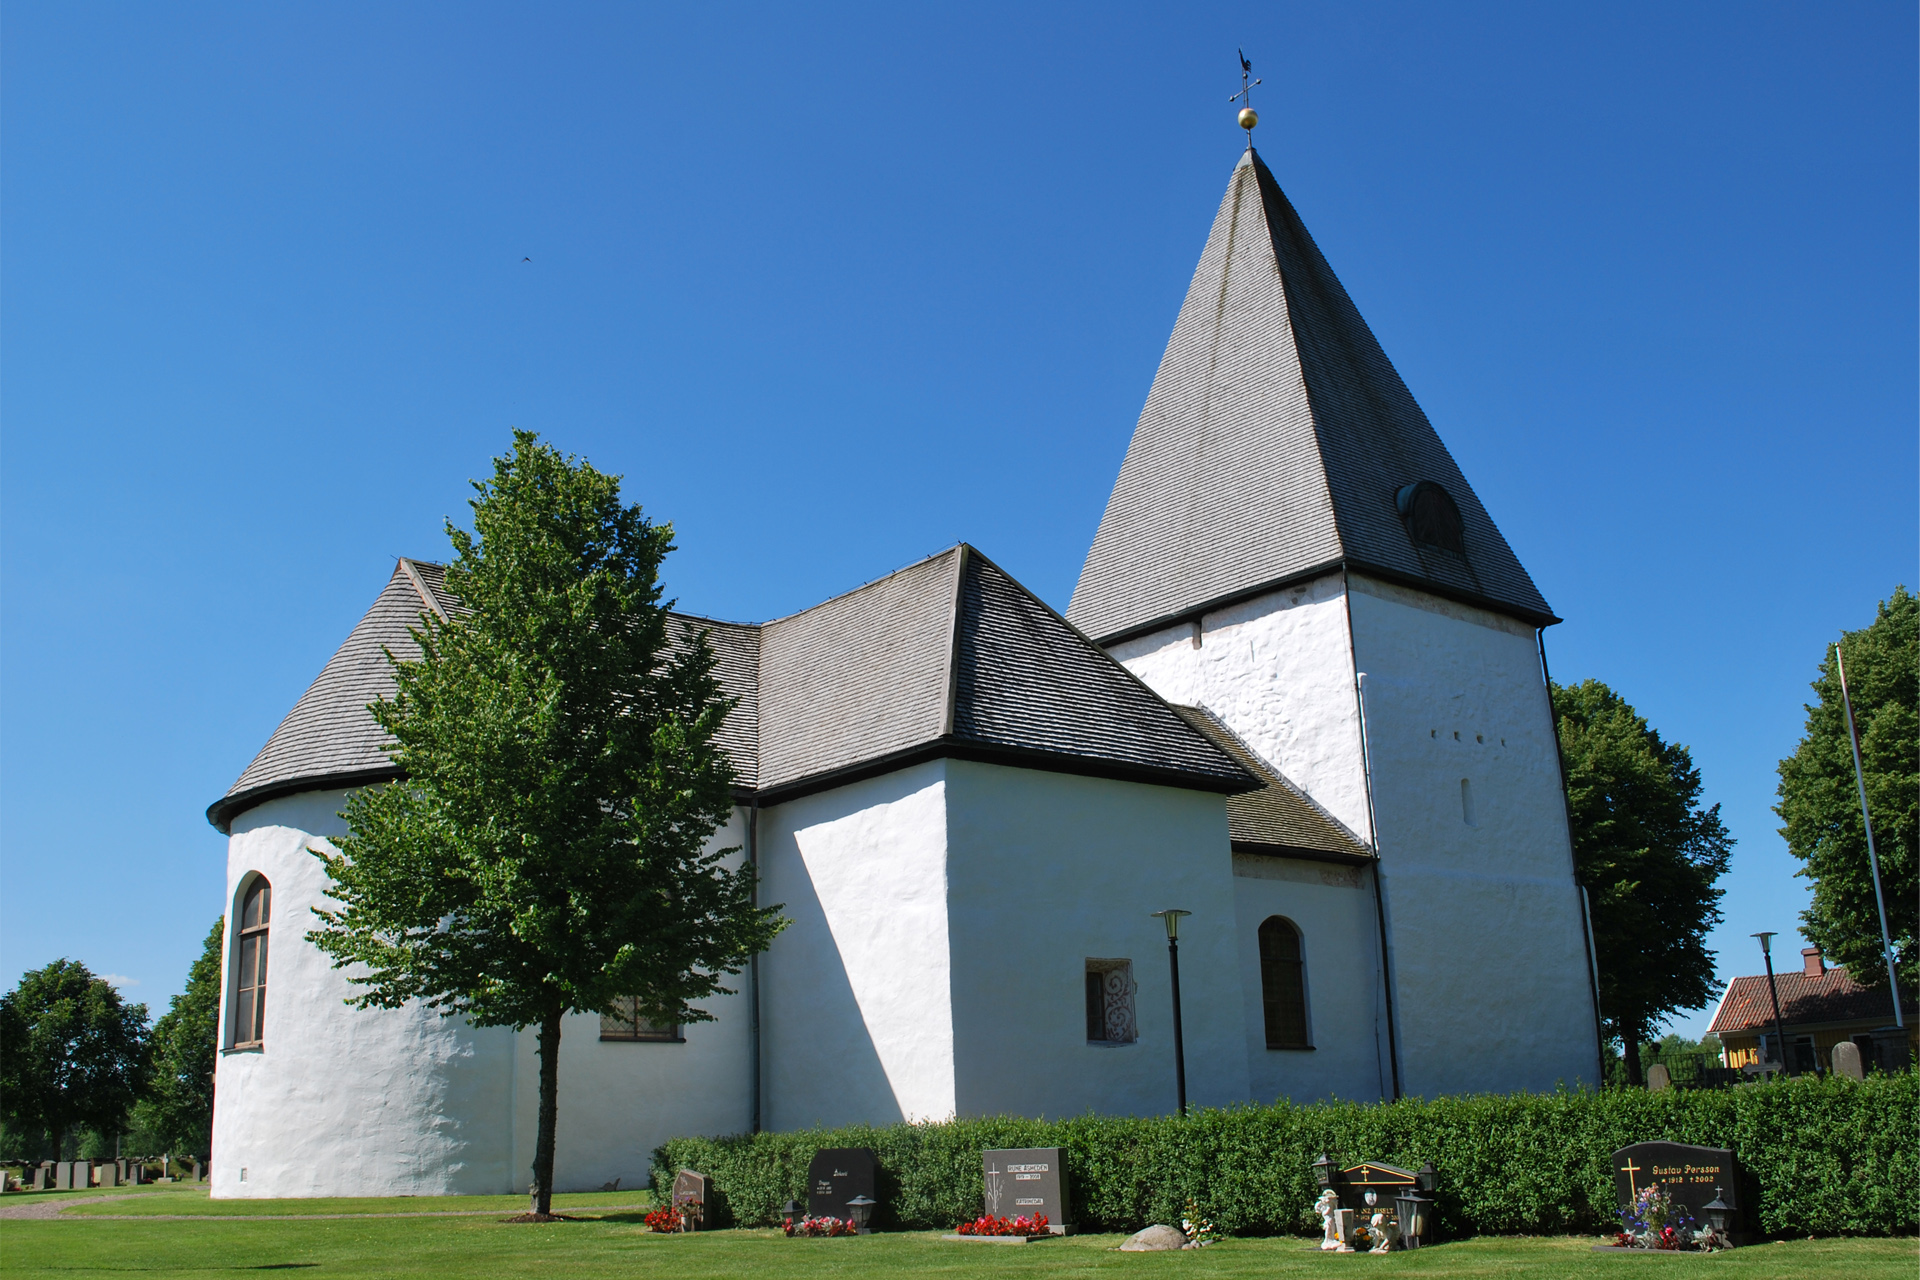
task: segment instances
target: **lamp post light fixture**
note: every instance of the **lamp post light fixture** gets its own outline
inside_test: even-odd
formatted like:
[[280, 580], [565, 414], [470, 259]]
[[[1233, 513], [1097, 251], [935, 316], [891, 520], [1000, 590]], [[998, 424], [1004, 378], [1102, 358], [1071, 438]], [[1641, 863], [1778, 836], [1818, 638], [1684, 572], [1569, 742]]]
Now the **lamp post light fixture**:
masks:
[[1733, 1215], [1733, 1208], [1723, 1201], [1723, 1188], [1716, 1186], [1714, 1199], [1702, 1207], [1701, 1211], [1706, 1220], [1706, 1224], [1713, 1233], [1725, 1240], [1729, 1238]]
[[1406, 1249], [1418, 1248], [1424, 1243], [1429, 1231], [1429, 1212], [1432, 1201], [1418, 1193], [1418, 1189], [1410, 1188], [1394, 1197], [1395, 1210], [1402, 1246]]
[[877, 1202], [863, 1195], [854, 1197], [845, 1203], [849, 1218], [853, 1222], [857, 1234], [869, 1234], [869, 1222], [872, 1211]]
[[1184, 910], [1170, 909], [1151, 913], [1151, 917], [1162, 919], [1166, 929], [1169, 947], [1177, 1101], [1179, 1115], [1184, 1117], [1187, 1113], [1183, 1039], [1177, 941], [1180, 920], [1192, 913]]
[[1775, 935], [1774, 931], [1764, 931], [1749, 935], [1758, 939], [1762, 948], [1772, 1005], [1775, 1035], [1779, 1051], [1782, 1070], [1789, 1076], [1796, 1074], [1790, 1067], [1777, 994], [1777, 988], [1770, 953], [1770, 940]]

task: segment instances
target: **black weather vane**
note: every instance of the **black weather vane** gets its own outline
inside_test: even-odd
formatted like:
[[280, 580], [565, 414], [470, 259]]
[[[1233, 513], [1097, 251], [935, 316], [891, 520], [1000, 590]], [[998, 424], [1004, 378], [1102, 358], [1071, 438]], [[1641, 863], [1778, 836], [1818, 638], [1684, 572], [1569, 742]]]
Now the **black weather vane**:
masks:
[[1251, 132], [1258, 122], [1258, 116], [1251, 106], [1250, 89], [1262, 83], [1261, 78], [1252, 78], [1250, 61], [1245, 56], [1243, 50], [1237, 50], [1242, 71], [1242, 88], [1235, 94], [1230, 96], [1230, 102], [1238, 101], [1243, 104], [1238, 116], [1238, 124], [1247, 131], [1249, 148], [1251, 148]]

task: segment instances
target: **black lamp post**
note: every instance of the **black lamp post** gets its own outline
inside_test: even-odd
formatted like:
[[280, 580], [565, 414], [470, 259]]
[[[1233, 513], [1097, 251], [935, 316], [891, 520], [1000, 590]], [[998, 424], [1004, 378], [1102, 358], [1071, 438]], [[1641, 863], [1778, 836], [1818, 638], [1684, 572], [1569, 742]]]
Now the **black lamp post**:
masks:
[[1788, 1059], [1788, 1050], [1785, 1040], [1777, 994], [1777, 988], [1770, 958], [1770, 938], [1775, 935], [1773, 931], [1765, 931], [1750, 935], [1759, 939], [1763, 952], [1773, 1012], [1774, 1026], [1783, 1071], [1790, 1076], [1795, 1074]]
[[1152, 913], [1152, 917], [1162, 919], [1166, 929], [1169, 946], [1177, 1100], [1179, 1115], [1186, 1116], [1186, 1090], [1177, 942], [1177, 938], [1180, 919], [1192, 913], [1184, 910], [1170, 909]]
[[1733, 1215], [1733, 1209], [1723, 1201], [1723, 1188], [1716, 1186], [1714, 1199], [1701, 1208], [1709, 1229], [1724, 1240], [1729, 1239]]

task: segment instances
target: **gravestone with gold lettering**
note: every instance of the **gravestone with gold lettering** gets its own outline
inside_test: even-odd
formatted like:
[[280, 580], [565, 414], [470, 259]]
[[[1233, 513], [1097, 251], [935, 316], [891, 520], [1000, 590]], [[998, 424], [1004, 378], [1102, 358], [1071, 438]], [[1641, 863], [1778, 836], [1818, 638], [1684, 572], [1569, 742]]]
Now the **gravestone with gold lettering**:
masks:
[[1732, 1234], [1737, 1244], [1741, 1241], [1739, 1168], [1732, 1150], [1665, 1142], [1651, 1142], [1632, 1145], [1614, 1153], [1613, 1162], [1618, 1208], [1628, 1210], [1639, 1193], [1654, 1183], [1665, 1187], [1674, 1204], [1681, 1207], [1696, 1224], [1705, 1225], [1704, 1207], [1717, 1197], [1735, 1211]]

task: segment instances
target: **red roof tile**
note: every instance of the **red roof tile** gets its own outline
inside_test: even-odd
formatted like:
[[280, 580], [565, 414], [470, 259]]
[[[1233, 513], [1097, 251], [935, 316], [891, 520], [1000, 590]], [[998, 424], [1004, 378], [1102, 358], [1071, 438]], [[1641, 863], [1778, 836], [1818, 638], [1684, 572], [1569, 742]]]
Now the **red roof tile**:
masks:
[[[1817, 978], [1800, 973], [1777, 973], [1775, 978], [1783, 1023], [1794, 1024], [1870, 1021], [1891, 1022], [1891, 1001], [1884, 986], [1864, 987], [1851, 978], [1844, 968], [1833, 967]], [[1715, 1035], [1765, 1029], [1772, 1023], [1772, 1006], [1765, 975], [1736, 977], [1730, 984], [1710, 1029]], [[1918, 1011], [1911, 996], [1903, 1002], [1910, 1018]]]

